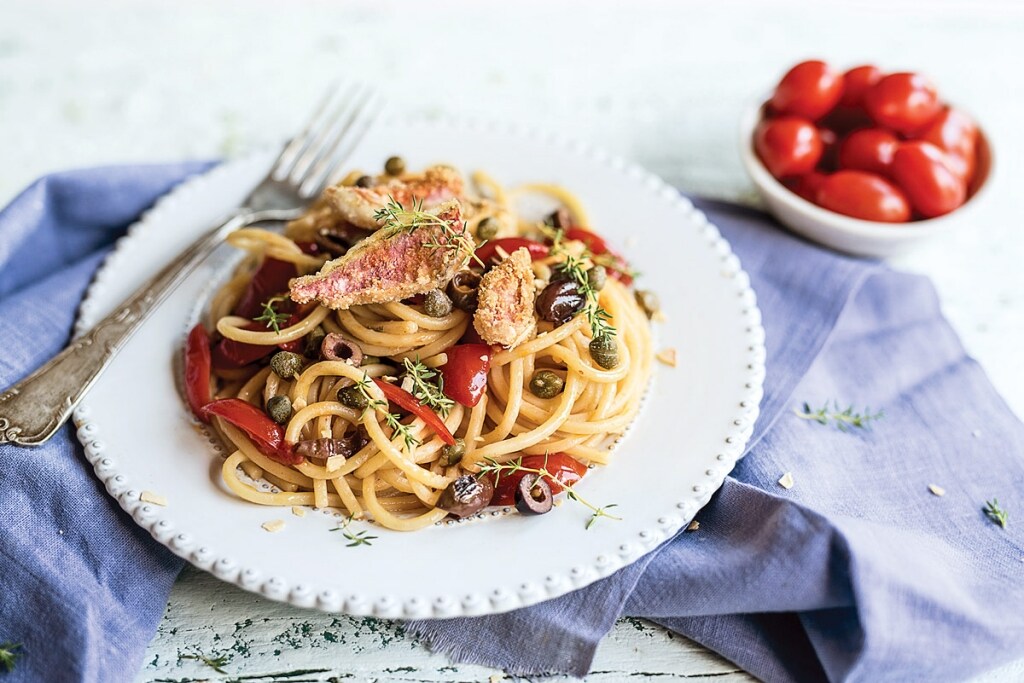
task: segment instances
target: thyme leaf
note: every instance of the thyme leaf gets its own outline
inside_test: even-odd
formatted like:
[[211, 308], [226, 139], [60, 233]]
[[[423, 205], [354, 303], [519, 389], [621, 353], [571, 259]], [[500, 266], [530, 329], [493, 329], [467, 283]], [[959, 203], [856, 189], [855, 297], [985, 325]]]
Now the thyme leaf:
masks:
[[1000, 507], [998, 499], [994, 498], [988, 502], [987, 500], [983, 511], [994, 523], [999, 525], [1003, 529], [1007, 528], [1008, 524], [1008, 512]]
[[364, 371], [362, 378], [353, 384], [367, 402], [367, 410], [373, 409], [382, 415], [386, 425], [393, 430], [392, 436], [401, 435], [407, 451], [411, 454], [414, 448], [421, 443], [412, 432], [409, 426], [402, 423], [400, 414], [392, 413], [387, 410], [388, 405], [386, 401], [374, 398], [369, 394], [368, 389], [372, 382], [368, 374]]
[[394, 233], [404, 231], [413, 232], [422, 227], [440, 227], [445, 237], [445, 242], [426, 242], [423, 246], [433, 249], [446, 249], [466, 255], [462, 264], [463, 268], [472, 259], [477, 261], [483, 268], [487, 266], [475, 256], [475, 251], [478, 247], [471, 238], [465, 222], [462, 222], [458, 229], [453, 225], [453, 221], [447, 221], [434, 214], [424, 211], [422, 199], [414, 198], [410, 209], [406, 209], [402, 204], [389, 195], [387, 204], [375, 212], [374, 219], [382, 224], [382, 228]]
[[338, 527], [328, 530], [332, 532], [341, 531], [343, 535], [349, 542], [345, 547], [357, 547], [362, 545], [371, 546], [373, 541], [379, 538], [372, 535], [368, 535], [368, 531], [364, 530], [356, 532], [352, 531], [349, 526], [353, 520], [353, 516], [349, 515], [347, 519]]
[[445, 394], [443, 376], [435, 370], [427, 367], [418, 359], [414, 361], [407, 357], [403, 361], [407, 376], [412, 380], [413, 384], [412, 394], [424, 405], [428, 406], [446, 417], [454, 405], [454, 401]]
[[280, 326], [287, 321], [290, 315], [286, 313], [278, 312], [275, 308], [275, 304], [285, 301], [287, 297], [280, 296], [272, 298], [261, 304], [263, 311], [260, 316], [254, 318], [254, 321], [263, 322], [268, 329], [272, 328], [277, 334], [280, 334]]
[[217, 673], [226, 674], [227, 672], [222, 668], [228, 664], [231, 658], [229, 655], [222, 655], [215, 657], [209, 657], [201, 653], [195, 653], [179, 655], [179, 660], [190, 660], [197, 661], [211, 668]]
[[14, 670], [16, 661], [21, 655], [18, 651], [23, 647], [20, 643], [8, 642], [0, 643], [0, 666], [4, 671], [8, 673]]
[[880, 410], [873, 413], [868, 407], [862, 412], [858, 411], [851, 405], [845, 408], [841, 407], [837, 400], [832, 402], [826, 401], [820, 408], [812, 409], [809, 403], [804, 402], [801, 410], [794, 410], [795, 415], [799, 418], [814, 421], [822, 425], [828, 425], [831, 421], [840, 431], [847, 432], [851, 428], [867, 429], [871, 422], [884, 417], [884, 411]]
[[586, 297], [583, 312], [591, 329], [592, 339], [616, 335], [616, 329], [610, 323], [612, 316], [600, 306], [598, 292], [591, 287], [587, 273], [590, 267], [597, 263], [597, 257], [585, 246], [580, 256], [567, 252], [563, 242], [564, 234], [560, 228], [554, 228], [549, 230], [552, 242], [550, 255], [563, 257], [563, 261], [557, 265], [556, 269], [567, 275], [576, 282], [578, 289]]

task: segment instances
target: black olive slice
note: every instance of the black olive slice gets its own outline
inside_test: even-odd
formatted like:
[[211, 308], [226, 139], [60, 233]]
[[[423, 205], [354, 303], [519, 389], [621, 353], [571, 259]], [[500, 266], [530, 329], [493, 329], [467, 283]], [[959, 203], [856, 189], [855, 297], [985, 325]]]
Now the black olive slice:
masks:
[[550, 511], [553, 505], [553, 496], [549, 485], [541, 476], [534, 474], [526, 474], [520, 481], [515, 491], [515, 502], [517, 510], [521, 513], [527, 515], [535, 515], [544, 514]]

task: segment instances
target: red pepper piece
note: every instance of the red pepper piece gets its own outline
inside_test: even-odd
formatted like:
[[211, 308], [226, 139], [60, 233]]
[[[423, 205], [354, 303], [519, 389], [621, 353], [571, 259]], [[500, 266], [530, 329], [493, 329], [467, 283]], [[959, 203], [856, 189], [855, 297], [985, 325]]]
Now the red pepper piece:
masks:
[[[545, 469], [554, 477], [555, 481], [545, 476], [545, 481], [549, 484], [552, 494], [557, 494], [564, 490], [562, 485], [573, 485], [580, 480], [587, 470], [587, 466], [564, 453], [559, 452], [546, 455], [531, 455], [522, 457], [522, 467], [530, 469]], [[528, 473], [520, 471], [512, 474], [501, 473], [495, 485], [495, 493], [490, 504], [497, 506], [513, 505], [515, 500], [515, 492], [520, 480]]]
[[203, 411], [204, 407], [212, 401], [212, 397], [210, 385], [211, 375], [210, 337], [201, 322], [191, 330], [186, 341], [184, 371], [186, 397], [193, 412], [202, 422], [207, 422], [208, 418]]
[[500, 260], [498, 254], [499, 248], [509, 255], [518, 249], [525, 247], [534, 261], [545, 258], [549, 255], [550, 249], [547, 245], [527, 238], [512, 237], [489, 241], [476, 250], [475, 257], [485, 264], [496, 263]]
[[583, 242], [593, 255], [610, 255], [614, 261], [608, 268], [611, 276], [619, 280], [627, 286], [632, 284], [633, 280], [628, 262], [625, 258], [608, 246], [606, 241], [600, 236], [585, 229], [574, 226], [566, 230], [564, 234], [567, 239]]
[[491, 346], [484, 344], [460, 344], [446, 349], [447, 362], [439, 368], [444, 382], [444, 394], [466, 407], [476, 406], [486, 389], [492, 353]]
[[295, 465], [304, 462], [305, 458], [294, 451], [293, 446], [285, 441], [283, 427], [273, 421], [262, 411], [250, 403], [237, 398], [215, 400], [204, 407], [204, 413], [217, 416], [246, 433], [256, 448], [266, 456], [282, 464]]
[[241, 317], [250, 318], [258, 316], [262, 311], [262, 305], [272, 297], [288, 290], [288, 281], [297, 276], [296, 267], [292, 263], [267, 257], [254, 274], [235, 307], [233, 314]]
[[417, 398], [410, 393], [399, 387], [379, 379], [375, 378], [374, 383], [381, 389], [388, 401], [413, 414], [421, 419], [448, 445], [454, 445], [455, 439], [439, 416], [429, 408], [421, 404]]
[[[274, 352], [276, 346], [251, 344], [223, 338], [213, 347], [212, 354], [213, 367], [220, 370], [240, 368], [264, 358]], [[253, 322], [246, 325], [243, 329], [253, 331], [266, 331], [265, 324], [258, 322]]]

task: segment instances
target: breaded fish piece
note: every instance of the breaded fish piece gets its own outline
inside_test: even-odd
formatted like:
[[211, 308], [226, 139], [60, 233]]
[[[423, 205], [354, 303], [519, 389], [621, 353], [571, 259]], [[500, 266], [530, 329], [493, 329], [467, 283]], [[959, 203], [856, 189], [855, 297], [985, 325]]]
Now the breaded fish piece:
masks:
[[290, 281], [290, 294], [293, 301], [301, 304], [315, 300], [332, 309], [347, 309], [355, 305], [395, 301], [442, 287], [450, 280], [469, 254], [473, 244], [461, 216], [461, 206], [457, 200], [450, 200], [430, 212], [447, 225], [420, 225], [414, 229], [398, 226], [379, 230], [355, 245], [344, 255], [325, 264], [317, 274], [296, 278]]
[[473, 318], [474, 328], [482, 339], [490, 344], [500, 344], [510, 349], [526, 340], [535, 328], [534, 310], [536, 294], [531, 256], [527, 249], [521, 247], [484, 275], [478, 289], [478, 307]]
[[343, 219], [360, 228], [375, 229], [380, 225], [374, 217], [377, 211], [386, 205], [392, 199], [410, 210], [416, 201], [423, 202], [423, 208], [428, 210], [446, 201], [463, 198], [464, 184], [462, 176], [449, 166], [434, 166], [426, 169], [421, 177], [404, 180], [394, 178], [373, 187], [365, 188], [353, 186], [334, 186], [327, 188], [324, 195], [337, 212]]

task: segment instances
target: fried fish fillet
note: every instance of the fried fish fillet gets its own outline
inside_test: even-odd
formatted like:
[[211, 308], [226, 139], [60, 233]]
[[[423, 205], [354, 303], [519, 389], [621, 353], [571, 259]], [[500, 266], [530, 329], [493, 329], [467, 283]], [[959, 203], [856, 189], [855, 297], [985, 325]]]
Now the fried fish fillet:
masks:
[[473, 320], [474, 327], [481, 338], [490, 344], [500, 344], [511, 349], [526, 339], [535, 328], [534, 310], [536, 293], [530, 253], [527, 249], [521, 247], [483, 276], [478, 291], [478, 307]]
[[393, 178], [375, 186], [367, 188], [352, 186], [334, 186], [327, 189], [324, 195], [341, 218], [360, 228], [375, 229], [380, 225], [375, 216], [376, 212], [393, 200], [407, 209], [412, 208], [415, 202], [422, 202], [424, 209], [431, 209], [448, 200], [463, 198], [464, 184], [462, 177], [457, 171], [447, 166], [434, 166], [426, 169], [421, 176], [408, 179]]

